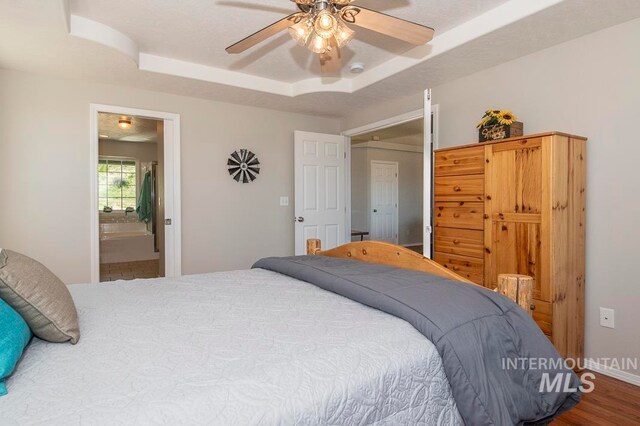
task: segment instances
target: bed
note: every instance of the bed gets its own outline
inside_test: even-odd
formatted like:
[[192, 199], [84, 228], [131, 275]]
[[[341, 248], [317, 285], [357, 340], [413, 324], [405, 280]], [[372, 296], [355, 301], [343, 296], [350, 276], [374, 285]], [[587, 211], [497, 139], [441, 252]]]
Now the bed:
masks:
[[[319, 424], [352, 425], [378, 424], [459, 425], [464, 421], [456, 402], [438, 347], [405, 320], [291, 276], [263, 268], [167, 279], [124, 281], [106, 284], [69, 286], [79, 314], [82, 337], [78, 345], [48, 343], [34, 338], [9, 383], [10, 394], [0, 399], [0, 424], [161, 424], [260, 425]], [[402, 264], [405, 268], [423, 270], [441, 278], [456, 279], [455, 274], [400, 247], [368, 242], [350, 244], [330, 252], [321, 253], [317, 242], [310, 242], [309, 253], [360, 263], [357, 258], [378, 264]]]

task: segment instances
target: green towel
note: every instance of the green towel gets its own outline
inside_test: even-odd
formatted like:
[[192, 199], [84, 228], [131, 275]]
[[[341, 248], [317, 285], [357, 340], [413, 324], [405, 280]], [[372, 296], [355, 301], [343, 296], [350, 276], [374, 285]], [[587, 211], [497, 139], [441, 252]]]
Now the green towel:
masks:
[[152, 214], [153, 204], [151, 195], [152, 185], [151, 172], [146, 172], [142, 183], [139, 197], [136, 210], [140, 221], [146, 223], [150, 222], [152, 218]]

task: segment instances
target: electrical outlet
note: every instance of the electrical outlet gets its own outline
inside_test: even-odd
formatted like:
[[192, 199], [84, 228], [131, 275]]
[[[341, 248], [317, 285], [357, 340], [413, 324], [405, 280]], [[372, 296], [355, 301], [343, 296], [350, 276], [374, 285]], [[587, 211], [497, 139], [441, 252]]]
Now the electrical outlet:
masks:
[[280, 206], [289, 206], [289, 197], [287, 196], [281, 196], [280, 199]]
[[600, 325], [603, 327], [611, 328], [615, 328], [615, 312], [613, 309], [607, 308], [602, 308], [601, 306], [600, 311]]

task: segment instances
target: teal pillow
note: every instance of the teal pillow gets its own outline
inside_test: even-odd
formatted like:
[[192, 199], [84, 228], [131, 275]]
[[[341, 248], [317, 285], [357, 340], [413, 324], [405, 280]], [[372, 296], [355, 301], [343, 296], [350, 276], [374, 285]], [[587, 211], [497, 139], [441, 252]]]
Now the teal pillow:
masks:
[[0, 298], [0, 396], [7, 395], [7, 390], [4, 381], [13, 371], [27, 345], [32, 337], [32, 333], [24, 319], [12, 308]]

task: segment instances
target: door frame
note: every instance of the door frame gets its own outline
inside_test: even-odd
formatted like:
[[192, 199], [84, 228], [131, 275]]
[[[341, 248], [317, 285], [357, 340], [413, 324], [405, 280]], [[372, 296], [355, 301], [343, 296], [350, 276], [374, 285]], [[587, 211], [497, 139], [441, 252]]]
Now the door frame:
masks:
[[[371, 160], [370, 165], [369, 179], [372, 183], [373, 165], [376, 164], [380, 164], [391, 165], [395, 166], [395, 181], [394, 185], [395, 189], [395, 221], [394, 225], [395, 235], [395, 245], [399, 244], [399, 172], [399, 163], [393, 161], [375, 160]], [[369, 209], [370, 223], [374, 222], [373, 221], [373, 202]], [[371, 185], [370, 192], [369, 196], [371, 201], [373, 201], [373, 185]], [[370, 233], [372, 240], [373, 238], [373, 232]]]
[[[170, 227], [165, 228], [165, 277], [181, 276], [181, 193], [180, 152], [180, 114], [119, 106], [98, 104], [93, 103], [88, 106], [90, 111], [89, 140], [90, 145], [89, 154], [90, 210], [91, 283], [99, 283], [100, 273], [98, 183], [99, 135], [98, 113], [109, 113], [142, 117], [164, 121], [164, 152], [165, 194], [170, 195], [165, 198], [165, 216], [173, 219]], [[174, 247], [171, 254], [166, 247]]]
[[[425, 117], [424, 109], [430, 109], [433, 117], [433, 126], [431, 126], [431, 120], [425, 121], [424, 126], [425, 135], [424, 139], [425, 143], [425, 164], [428, 160], [433, 169], [433, 157], [427, 159], [426, 155], [430, 150], [426, 149], [427, 135], [432, 133], [432, 150], [439, 148], [439, 105], [431, 103], [432, 98], [430, 89], [424, 91], [424, 104], [423, 108], [394, 116], [341, 132], [341, 134], [347, 138], [345, 142], [346, 162], [345, 169], [345, 192], [347, 212], [346, 225], [347, 241], [351, 241], [351, 229], [352, 229], [351, 218], [351, 138], [358, 135], [399, 125]], [[428, 219], [424, 214], [423, 222], [423, 226], [429, 227], [423, 230], [423, 244], [429, 240], [429, 245], [433, 251], [432, 231], [433, 221], [433, 210], [432, 177], [424, 172], [424, 201], [425, 207], [431, 206], [431, 214]], [[432, 258], [432, 253], [424, 253], [425, 257]], [[422, 212], [427, 211], [424, 207]]]

